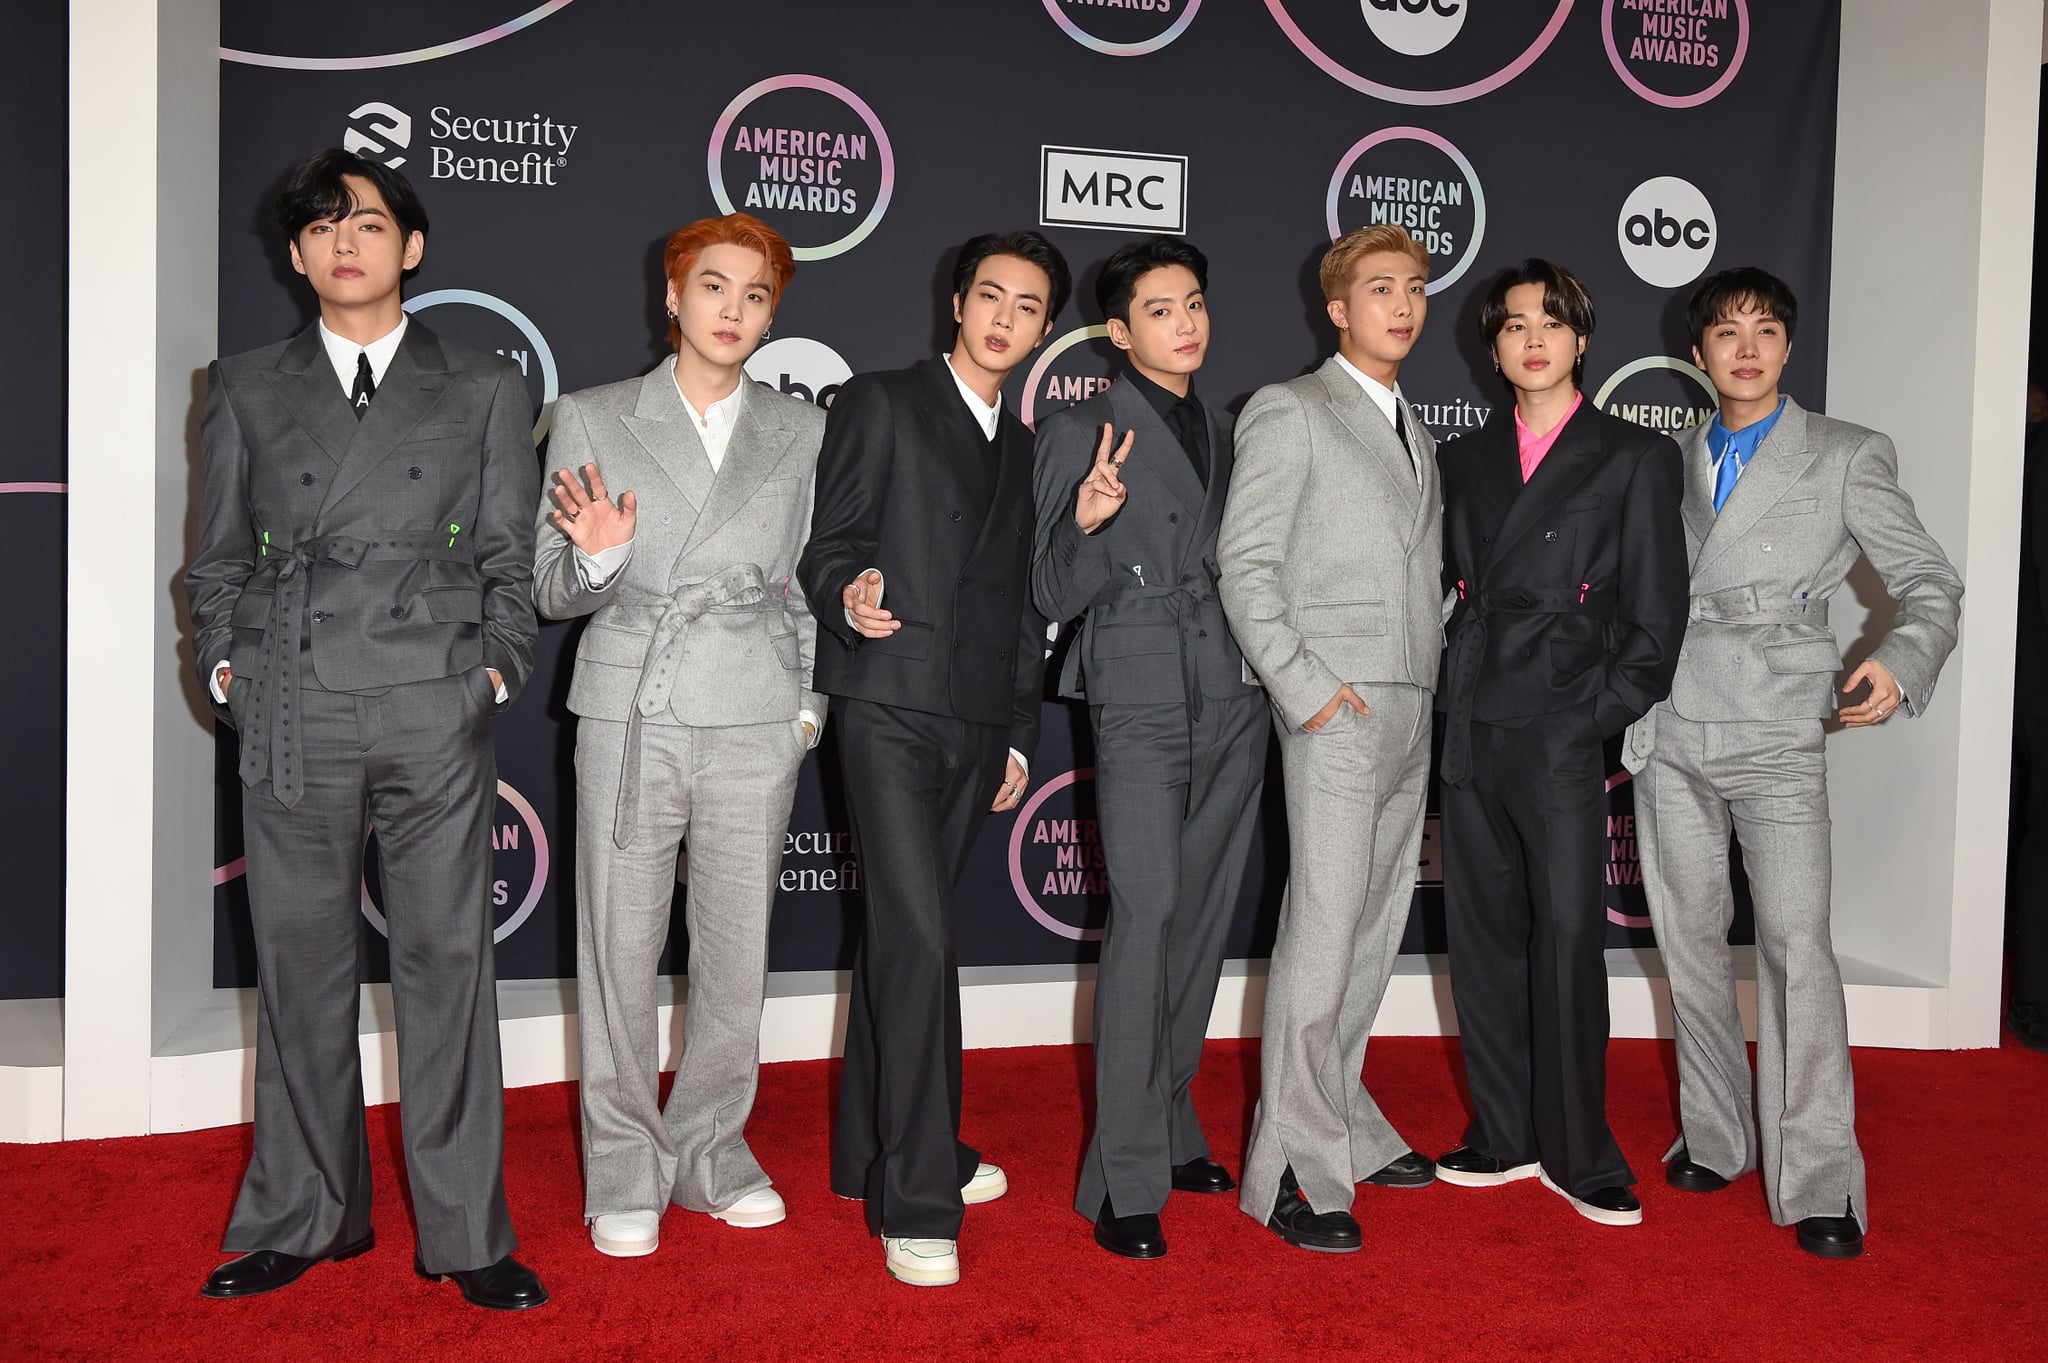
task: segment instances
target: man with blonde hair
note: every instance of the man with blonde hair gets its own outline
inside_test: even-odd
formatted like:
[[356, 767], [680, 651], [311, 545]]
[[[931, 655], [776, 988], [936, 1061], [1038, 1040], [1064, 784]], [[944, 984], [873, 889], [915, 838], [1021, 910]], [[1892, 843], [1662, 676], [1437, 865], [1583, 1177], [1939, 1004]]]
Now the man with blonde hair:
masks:
[[1339, 349], [1319, 370], [1254, 394], [1237, 425], [1235, 469], [1219, 536], [1220, 594], [1231, 628], [1273, 704], [1283, 760], [1291, 865], [1266, 992], [1261, 1094], [1242, 1180], [1241, 1208], [1295, 1246], [1332, 1253], [1359, 1250], [1362, 1234], [1350, 1211], [1357, 1182], [1412, 1188], [1433, 1182], [1434, 1166], [1395, 1131], [1361, 1082], [1364, 1051], [1409, 916], [1424, 815], [1433, 699], [1441, 641], [1441, 500], [1432, 439], [1398, 391], [1397, 374], [1425, 322], [1429, 255], [1402, 228], [1384, 225], [1352, 231], [1330, 247], [1319, 271]]

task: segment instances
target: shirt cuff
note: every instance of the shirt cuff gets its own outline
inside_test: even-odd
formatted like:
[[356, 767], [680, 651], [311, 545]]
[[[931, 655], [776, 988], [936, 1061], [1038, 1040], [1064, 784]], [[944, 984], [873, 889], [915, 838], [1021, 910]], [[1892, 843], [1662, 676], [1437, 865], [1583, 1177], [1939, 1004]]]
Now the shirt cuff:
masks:
[[230, 664], [226, 659], [215, 663], [209, 682], [209, 692], [216, 703], [226, 705], [226, 695], [222, 677], [230, 671]]
[[1011, 758], [1017, 762], [1028, 782], [1029, 776], [1029, 759], [1021, 752], [1013, 747], [1008, 750]]
[[[495, 688], [495, 700], [497, 704], [505, 704], [509, 698], [508, 687], [501, 677]], [[486, 668], [488, 674], [491, 669]]]
[[820, 738], [822, 726], [818, 715], [807, 708], [800, 708], [798, 718], [800, 722], [809, 726], [811, 731], [807, 743], [807, 748], [815, 747]]
[[586, 553], [582, 548], [571, 545], [576, 565], [585, 589], [602, 590], [630, 557], [634, 541], [629, 539], [622, 543], [600, 551], [594, 555]]

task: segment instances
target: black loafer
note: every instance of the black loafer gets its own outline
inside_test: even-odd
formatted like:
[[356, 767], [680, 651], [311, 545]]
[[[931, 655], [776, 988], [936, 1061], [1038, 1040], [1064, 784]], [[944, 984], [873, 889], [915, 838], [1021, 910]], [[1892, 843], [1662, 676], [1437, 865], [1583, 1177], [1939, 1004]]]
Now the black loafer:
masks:
[[2048, 1053], [2048, 1019], [2038, 1007], [2015, 1002], [2004, 1019], [2007, 1027], [2023, 1045], [2038, 1052]]
[[1863, 1232], [1853, 1215], [1838, 1216], [1818, 1216], [1801, 1219], [1796, 1225], [1797, 1243], [1802, 1250], [1819, 1257], [1843, 1259], [1859, 1257], [1863, 1250]]
[[1363, 1181], [1375, 1186], [1397, 1188], [1408, 1188], [1428, 1186], [1436, 1181], [1436, 1165], [1433, 1160], [1416, 1152], [1410, 1151], [1398, 1157]]
[[1348, 1211], [1317, 1214], [1299, 1189], [1290, 1167], [1283, 1172], [1279, 1194], [1267, 1226], [1292, 1246], [1332, 1254], [1354, 1252], [1362, 1249], [1362, 1234], [1358, 1224]]
[[1470, 1187], [1493, 1186], [1538, 1176], [1541, 1166], [1536, 1160], [1515, 1165], [1480, 1153], [1467, 1146], [1460, 1146], [1437, 1159], [1435, 1176], [1439, 1181]]
[[1690, 1192], [1709, 1193], [1726, 1189], [1730, 1180], [1715, 1171], [1690, 1159], [1686, 1147], [1681, 1145], [1666, 1166], [1665, 1176], [1667, 1184], [1674, 1188]]
[[1114, 1215], [1110, 1200], [1105, 1197], [1094, 1228], [1094, 1241], [1105, 1250], [1125, 1258], [1144, 1260], [1161, 1258], [1167, 1253], [1167, 1246], [1158, 1214], [1141, 1214], [1119, 1217]]
[[1208, 1156], [1196, 1158], [1173, 1168], [1171, 1172], [1171, 1187], [1177, 1191], [1200, 1193], [1222, 1193], [1232, 1191], [1236, 1186], [1230, 1174], [1219, 1164]]
[[474, 1305], [493, 1310], [516, 1311], [539, 1306], [548, 1300], [548, 1294], [533, 1271], [509, 1256], [482, 1268], [437, 1274], [428, 1273], [415, 1255], [414, 1268], [417, 1275], [429, 1281], [455, 1280], [465, 1300]]
[[201, 1295], [215, 1299], [232, 1299], [263, 1294], [292, 1284], [314, 1265], [324, 1261], [339, 1262], [367, 1252], [374, 1246], [374, 1231], [326, 1255], [303, 1257], [267, 1250], [251, 1252], [217, 1266], [201, 1289]]

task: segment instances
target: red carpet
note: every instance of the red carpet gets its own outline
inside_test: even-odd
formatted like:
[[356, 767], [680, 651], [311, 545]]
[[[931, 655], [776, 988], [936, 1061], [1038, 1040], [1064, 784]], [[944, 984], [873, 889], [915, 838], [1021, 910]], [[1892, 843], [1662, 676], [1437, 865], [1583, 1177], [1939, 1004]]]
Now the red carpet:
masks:
[[[1717, 1195], [1680, 1194], [1662, 1184], [1658, 1159], [1674, 1126], [1669, 1045], [1627, 1040], [1611, 1047], [1611, 1119], [1639, 1178], [1646, 1223], [1633, 1230], [1595, 1227], [1533, 1181], [1501, 1189], [1362, 1190], [1355, 1208], [1366, 1234], [1365, 1252], [1335, 1257], [1290, 1249], [1223, 1198], [1177, 1195], [1165, 1214], [1171, 1252], [1163, 1262], [1131, 1264], [1098, 1251], [1069, 1205], [1081, 1138], [1084, 1047], [986, 1051], [966, 1057], [967, 1136], [1010, 1171], [1011, 1195], [967, 1212], [961, 1286], [918, 1290], [887, 1280], [858, 1208], [828, 1192], [826, 1118], [834, 1067], [822, 1061], [767, 1067], [749, 1137], [790, 1206], [788, 1223], [746, 1232], [671, 1209], [656, 1256], [619, 1262], [596, 1255], [581, 1224], [572, 1085], [508, 1093], [508, 1188], [525, 1259], [543, 1275], [554, 1301], [524, 1316], [480, 1312], [410, 1273], [411, 1235], [394, 1168], [397, 1109], [372, 1110], [372, 1144], [379, 1160], [375, 1252], [316, 1268], [290, 1290], [235, 1303], [199, 1298], [247, 1153], [249, 1128], [65, 1145], [0, 1146], [0, 1356], [41, 1359], [452, 1359], [1059, 1358], [1679, 1359], [1683, 1358], [2040, 1359], [2048, 1352], [2048, 1188], [2040, 1152], [2048, 1058], [2016, 1048], [1968, 1053], [1857, 1052], [1856, 1072], [1875, 1221], [1865, 1257], [1844, 1263], [1811, 1259], [1769, 1220], [1754, 1176]], [[1368, 1078], [1390, 1117], [1427, 1153], [1455, 1145], [1463, 1125], [1455, 1042], [1386, 1038], [1372, 1043]], [[1211, 1043], [1198, 1094], [1216, 1151], [1235, 1169], [1256, 1076], [1256, 1042]]]

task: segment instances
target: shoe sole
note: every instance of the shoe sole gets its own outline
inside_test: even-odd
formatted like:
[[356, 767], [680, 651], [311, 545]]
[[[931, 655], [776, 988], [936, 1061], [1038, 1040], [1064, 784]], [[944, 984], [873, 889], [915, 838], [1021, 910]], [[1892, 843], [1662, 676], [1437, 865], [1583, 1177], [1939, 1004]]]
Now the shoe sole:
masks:
[[773, 1212], [732, 1214], [725, 1212], [713, 1212], [708, 1214], [714, 1219], [738, 1228], [760, 1228], [774, 1225], [783, 1222], [787, 1217], [786, 1207]]
[[1122, 1258], [1139, 1261], [1157, 1260], [1166, 1256], [1167, 1248], [1163, 1243], [1155, 1247], [1147, 1246], [1140, 1250], [1135, 1250], [1113, 1244], [1103, 1235], [1098, 1227], [1094, 1236], [1095, 1243], [1107, 1252]]
[[1429, 1186], [1438, 1180], [1437, 1172], [1433, 1168], [1430, 1172], [1420, 1175], [1402, 1175], [1391, 1177], [1384, 1177], [1378, 1173], [1360, 1182], [1371, 1186], [1390, 1188], [1417, 1188]]
[[1434, 1173], [1434, 1180], [1462, 1187], [1487, 1187], [1498, 1186], [1539, 1176], [1541, 1172], [1540, 1163], [1531, 1163], [1513, 1166], [1496, 1173], [1485, 1173], [1455, 1170], [1439, 1164]]
[[298, 1273], [260, 1289], [248, 1291], [216, 1291], [204, 1286], [200, 1289], [201, 1296], [218, 1300], [235, 1300], [266, 1294], [294, 1284], [310, 1269], [321, 1262], [341, 1262], [368, 1252], [374, 1248], [375, 1236], [373, 1230], [362, 1239], [329, 1255], [308, 1260]]
[[1357, 1252], [1363, 1249], [1362, 1242], [1340, 1245], [1316, 1243], [1269, 1220], [1268, 1227], [1288, 1244], [1295, 1247], [1316, 1252], [1337, 1254]]
[[1698, 1175], [1678, 1172], [1667, 1166], [1666, 1183], [1676, 1189], [1692, 1193], [1709, 1193], [1721, 1191], [1729, 1185], [1729, 1181], [1717, 1175], [1704, 1178]]
[[962, 1200], [964, 1205], [974, 1205], [989, 1202], [1003, 1197], [1008, 1191], [1007, 1175], [999, 1175], [997, 1179], [990, 1181], [980, 1188], [973, 1187], [971, 1183], [962, 1187]]
[[609, 1257], [624, 1258], [643, 1257], [654, 1253], [658, 1247], [658, 1239], [646, 1240], [608, 1240], [592, 1235], [593, 1249]]
[[1639, 1225], [1642, 1220], [1641, 1210], [1629, 1211], [1617, 1211], [1601, 1208], [1582, 1201], [1567, 1192], [1548, 1178], [1547, 1174], [1540, 1174], [1541, 1184], [1566, 1200], [1579, 1215], [1597, 1224], [1621, 1227]]
[[[534, 1300], [522, 1302], [497, 1302], [484, 1300], [473, 1295], [459, 1279], [454, 1279], [464, 1300], [471, 1305], [484, 1309], [508, 1312], [519, 1312], [546, 1304], [550, 1299], [544, 1286]], [[453, 1275], [426, 1272], [415, 1260], [414, 1269], [417, 1276], [429, 1283], [438, 1284], [453, 1279]]]
[[1813, 1256], [1832, 1259], [1851, 1259], [1862, 1256], [1864, 1243], [1860, 1240], [1848, 1244], [1810, 1239], [1803, 1234], [1796, 1237], [1800, 1249]]
[[959, 1271], [957, 1267], [950, 1269], [921, 1269], [901, 1266], [894, 1261], [886, 1261], [885, 1265], [890, 1276], [896, 1280], [912, 1286], [927, 1287], [954, 1285], [959, 1281]]

